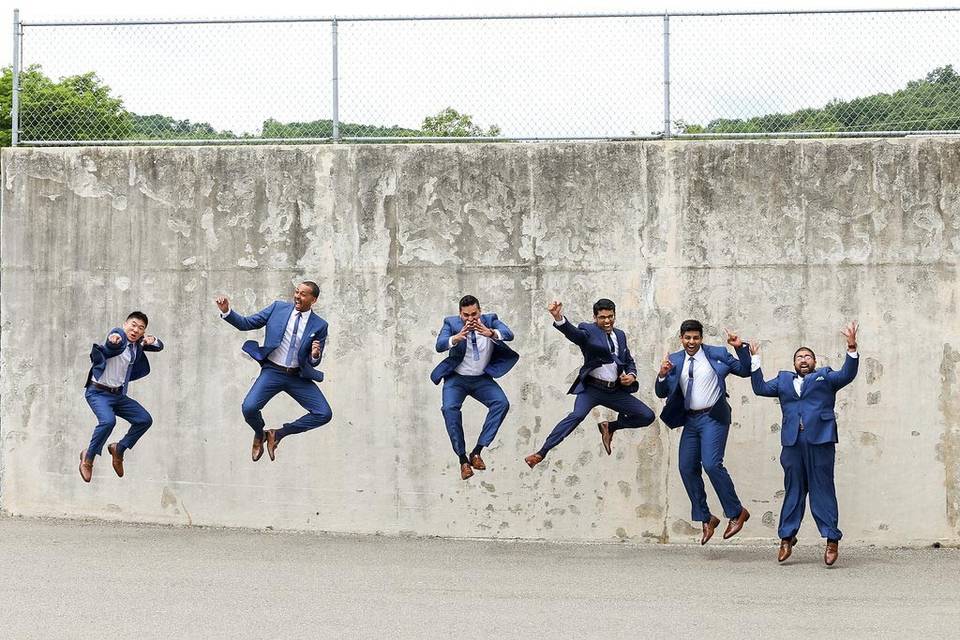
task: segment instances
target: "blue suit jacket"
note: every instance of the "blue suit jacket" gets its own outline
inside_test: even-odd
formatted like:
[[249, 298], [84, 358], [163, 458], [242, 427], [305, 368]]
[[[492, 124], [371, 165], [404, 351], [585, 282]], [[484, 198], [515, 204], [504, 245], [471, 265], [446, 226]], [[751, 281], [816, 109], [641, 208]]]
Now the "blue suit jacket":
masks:
[[[701, 348], [707, 357], [717, 376], [721, 396], [709, 413], [710, 417], [725, 425], [730, 425], [732, 418], [725, 382], [726, 376], [731, 373], [744, 378], [750, 377], [751, 361], [748, 344], [744, 343], [737, 351], [737, 358], [733, 357], [725, 347], [702, 344]], [[676, 428], [684, 425], [686, 420], [683, 392], [680, 388], [679, 383], [683, 374], [682, 370], [687, 356], [685, 350], [670, 354], [668, 358], [673, 367], [662, 382], [658, 379], [655, 384], [656, 396], [668, 399], [660, 416], [662, 421], [671, 428]]]
[[[568, 391], [569, 395], [583, 393], [585, 389], [584, 382], [590, 371], [602, 365], [617, 362], [618, 374], [629, 373], [635, 376], [637, 372], [635, 362], [627, 346], [625, 332], [614, 327], [613, 332], [616, 340], [619, 354], [615, 359], [610, 350], [606, 332], [594, 323], [581, 323], [575, 326], [566, 318], [564, 323], [558, 326], [554, 325], [565, 337], [579, 347], [584, 359], [584, 363], [580, 369], [576, 380]], [[618, 387], [633, 394], [639, 389], [639, 385], [636, 381], [628, 387]]]
[[[289, 320], [295, 306], [293, 302], [276, 301], [264, 309], [250, 316], [242, 316], [232, 309], [223, 319], [241, 331], [255, 330], [266, 326], [263, 345], [258, 345], [255, 340], [247, 340], [241, 349], [259, 363], [265, 361], [271, 352], [280, 346]], [[328, 323], [311, 311], [305, 326], [298, 327], [298, 333], [302, 336], [297, 355], [297, 363], [300, 368], [300, 377], [320, 381], [324, 379], [323, 373], [315, 368], [320, 362], [328, 333]], [[321, 343], [321, 356], [315, 361], [311, 360], [310, 355], [314, 339]]]
[[[93, 344], [90, 355], [92, 366], [88, 372], [84, 387], [89, 386], [95, 376], [98, 380], [103, 374], [108, 359], [119, 356], [128, 348], [129, 342], [123, 329], [118, 327], [111, 330], [103, 344]], [[156, 352], [162, 350], [164, 345], [158, 337], [154, 345], [145, 345], [141, 339], [137, 344], [129, 381], [140, 379], [149, 374], [150, 368], [145, 352], [150, 351]], [[109, 342], [109, 337], [114, 334], [120, 335], [121, 340], [116, 346]], [[127, 384], [124, 384], [123, 393], [127, 392]]]
[[801, 419], [808, 441], [813, 444], [838, 443], [836, 418], [834, 409], [836, 392], [854, 380], [858, 371], [859, 359], [847, 356], [840, 371], [834, 371], [828, 367], [819, 368], [807, 375], [799, 397], [795, 391], [794, 380], [798, 375], [792, 371], [780, 371], [774, 379], [764, 382], [761, 369], [752, 372], [751, 380], [755, 394], [779, 398], [782, 413], [781, 446], [792, 446], [796, 444]]
[[[430, 376], [432, 383], [437, 384], [452, 373], [463, 360], [467, 351], [468, 340], [464, 340], [453, 347], [449, 348], [449, 339], [463, 329], [464, 321], [458, 316], [450, 316], [445, 318], [437, 339], [436, 348], [437, 352], [449, 351], [449, 355], [435, 367]], [[513, 339], [514, 335], [507, 325], [498, 319], [497, 314], [481, 314], [481, 320], [484, 325], [492, 330], [498, 330], [504, 340], [491, 339], [493, 346], [493, 352], [490, 360], [484, 372], [494, 378], [498, 378], [510, 371], [519, 359], [519, 355], [504, 343]]]

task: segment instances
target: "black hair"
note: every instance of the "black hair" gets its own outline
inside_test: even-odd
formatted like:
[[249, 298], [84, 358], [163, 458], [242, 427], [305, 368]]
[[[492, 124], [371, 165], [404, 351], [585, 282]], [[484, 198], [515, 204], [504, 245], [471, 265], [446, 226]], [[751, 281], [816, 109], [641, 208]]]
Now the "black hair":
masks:
[[143, 322], [144, 326], [148, 326], [148, 317], [143, 312], [139, 311], [133, 311], [127, 316], [127, 320], [133, 319], [137, 319]]
[[701, 337], [703, 336], [703, 326], [701, 322], [697, 320], [693, 319], [689, 319], [681, 322], [679, 333], [681, 337], [685, 332], [690, 332], [694, 331], [700, 333]]
[[795, 360], [798, 354], [802, 351], [806, 351], [810, 353], [814, 360], [816, 360], [816, 356], [812, 349], [805, 347], [802, 346], [796, 350], [794, 354], [794, 360]]
[[601, 311], [607, 310], [612, 311], [615, 313], [616, 309], [614, 302], [610, 300], [605, 298], [601, 298], [594, 303], [593, 308], [593, 313], [595, 317]]
[[479, 300], [475, 296], [467, 294], [462, 297], [459, 302], [459, 308], [461, 309], [472, 306], [477, 305], [479, 308]]
[[304, 281], [300, 284], [306, 285], [310, 287], [312, 295], [315, 299], [319, 297], [320, 292], [319, 287], [316, 282], [310, 281]]

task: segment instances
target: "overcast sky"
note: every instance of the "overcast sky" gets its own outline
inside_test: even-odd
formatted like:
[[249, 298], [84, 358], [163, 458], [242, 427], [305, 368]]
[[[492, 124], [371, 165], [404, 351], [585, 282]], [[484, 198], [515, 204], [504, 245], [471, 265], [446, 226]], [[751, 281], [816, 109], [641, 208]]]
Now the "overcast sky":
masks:
[[[509, 135], [550, 135], [650, 133], [662, 127], [662, 20], [638, 21], [476, 23], [342, 23], [340, 34], [340, 117], [341, 121], [417, 127], [424, 116], [450, 105], [474, 114], [480, 125], [497, 124]], [[138, 113], [161, 113], [238, 131], [256, 131], [263, 119], [306, 120], [331, 117], [330, 30], [316, 25], [271, 27], [257, 25], [228, 31], [211, 29], [201, 32], [148, 30], [132, 31], [28, 29], [23, 62], [39, 62], [51, 77], [95, 70]], [[671, 20], [672, 118], [701, 123], [718, 116], [745, 116], [823, 104], [832, 99], [892, 90], [942, 64], [960, 62], [960, 38], [944, 29], [960, 28], [958, 21], [931, 23], [883, 15], [865, 24], [849, 18], [785, 20]], [[770, 10], [772, 2], [740, 0], [728, 4], [701, 0], [670, 2], [538, 0], [487, 0], [482, 3], [412, 0], [401, 3], [370, 0], [235, 2], [228, 5], [169, 0], [162, 5], [106, 0], [87, 5], [61, 0], [2, 0], [7, 27], [0, 30], [0, 61], [12, 63], [12, 8], [19, 6], [23, 22], [56, 20], [435, 15], [504, 15], [556, 13]], [[903, 8], [904, 0], [838, 1], [809, 0], [779, 3], [778, 9]]]

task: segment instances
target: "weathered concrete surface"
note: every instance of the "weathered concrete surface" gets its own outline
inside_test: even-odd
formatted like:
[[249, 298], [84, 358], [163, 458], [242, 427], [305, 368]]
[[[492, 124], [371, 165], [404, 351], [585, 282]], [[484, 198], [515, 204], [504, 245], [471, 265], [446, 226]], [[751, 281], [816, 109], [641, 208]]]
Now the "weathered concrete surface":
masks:
[[[14, 514], [80, 516], [158, 522], [432, 535], [690, 542], [697, 536], [676, 468], [678, 434], [660, 425], [615, 437], [613, 457], [605, 456], [590, 420], [532, 472], [522, 462], [573, 404], [564, 393], [578, 364], [576, 349], [549, 325], [547, 300], [561, 298], [573, 319], [586, 319], [596, 297], [613, 297], [641, 370], [641, 398], [660, 411], [653, 389], [654, 370], [684, 317], [700, 317], [715, 344], [726, 325], [762, 341], [767, 373], [786, 366], [799, 343], [814, 347], [822, 361], [837, 366], [842, 355], [841, 323], [860, 319], [863, 363], [859, 379], [840, 394], [837, 480], [846, 542], [905, 544], [960, 541], [960, 336], [957, 271], [960, 254], [960, 142], [946, 139], [681, 143], [390, 145], [291, 147], [23, 149], [4, 151], [2, 242], [2, 507]], [[316, 279], [322, 287], [317, 311], [331, 322], [323, 388], [334, 410], [334, 421], [324, 429], [283, 442], [277, 463], [249, 461], [250, 432], [238, 409], [257, 369], [238, 347], [247, 337], [218, 319], [212, 299], [222, 292], [247, 314], [288, 293], [303, 278]], [[468, 291], [513, 327], [522, 361], [502, 382], [514, 406], [486, 459], [490, 469], [462, 483], [441, 422], [439, 389], [428, 382], [440, 319]], [[75, 461], [94, 424], [81, 390], [89, 345], [134, 308], [143, 309], [169, 347], [152, 358], [153, 374], [132, 389], [155, 416], [155, 425], [128, 458], [126, 479], [118, 480], [104, 461], [97, 465], [92, 486], [80, 482]], [[742, 538], [773, 538], [782, 497], [777, 404], [753, 396], [745, 379], [730, 384], [735, 417], [725, 460], [753, 517]], [[280, 397], [265, 412], [271, 425], [300, 414], [294, 402]], [[476, 438], [483, 413], [469, 400], [465, 409], [468, 438]]]
[[0, 518], [0, 553], [13, 580], [0, 580], [0, 595], [4, 603], [3, 636], [22, 640], [76, 637], [166, 639], [354, 638], [445, 639], [457, 634], [483, 638], [561, 637], [610, 639], [724, 637], [769, 639], [805, 638], [954, 640], [960, 620], [960, 595], [955, 587], [960, 564], [960, 550], [844, 548], [838, 565], [824, 568], [820, 541], [803, 541], [785, 566], [776, 565], [774, 544], [729, 546], [598, 544], [345, 536]]

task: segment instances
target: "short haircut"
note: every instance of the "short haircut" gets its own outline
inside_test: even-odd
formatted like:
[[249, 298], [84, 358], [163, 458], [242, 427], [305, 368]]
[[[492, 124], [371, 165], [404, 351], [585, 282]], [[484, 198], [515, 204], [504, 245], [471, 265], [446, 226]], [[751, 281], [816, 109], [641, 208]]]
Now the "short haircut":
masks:
[[679, 333], [681, 336], [687, 332], [699, 332], [702, 338], [703, 335], [703, 326], [700, 321], [693, 319], [689, 319], [681, 322]]
[[600, 311], [609, 310], [615, 313], [616, 309], [614, 302], [610, 300], [605, 298], [601, 298], [594, 303], [593, 308], [593, 312], [594, 316], [598, 315]]
[[459, 302], [459, 308], [461, 309], [472, 306], [477, 305], [479, 308], [479, 300], [475, 296], [467, 294], [462, 297]]
[[795, 360], [797, 356], [801, 351], [806, 351], [810, 353], [814, 360], [816, 360], [816, 356], [812, 349], [805, 347], [802, 346], [796, 350], [793, 357]]
[[316, 282], [310, 281], [304, 281], [300, 284], [306, 285], [310, 287], [312, 295], [315, 299], [319, 297], [320, 292], [319, 287]]
[[143, 322], [144, 326], [148, 326], [148, 317], [143, 312], [139, 311], [133, 311], [127, 316], [127, 320], [133, 319], [137, 319]]

